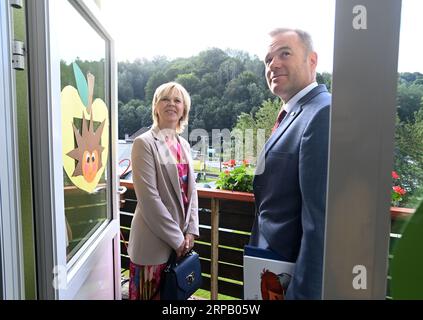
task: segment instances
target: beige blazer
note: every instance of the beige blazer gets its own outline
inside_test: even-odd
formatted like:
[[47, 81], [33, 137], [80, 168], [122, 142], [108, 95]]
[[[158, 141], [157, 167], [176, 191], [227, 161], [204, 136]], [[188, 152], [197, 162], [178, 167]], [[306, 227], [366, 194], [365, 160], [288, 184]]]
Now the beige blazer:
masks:
[[134, 139], [131, 153], [134, 187], [138, 201], [131, 227], [128, 249], [128, 253], [133, 263], [143, 265], [155, 265], [165, 263], [168, 259], [172, 249], [177, 249], [184, 240], [184, 236], [187, 232], [199, 237], [198, 214], [198, 198], [189, 144], [183, 137], [178, 137], [184, 157], [189, 160], [188, 191], [189, 206], [185, 215], [176, 163], [170, 153], [163, 136], [160, 132], [158, 126]]

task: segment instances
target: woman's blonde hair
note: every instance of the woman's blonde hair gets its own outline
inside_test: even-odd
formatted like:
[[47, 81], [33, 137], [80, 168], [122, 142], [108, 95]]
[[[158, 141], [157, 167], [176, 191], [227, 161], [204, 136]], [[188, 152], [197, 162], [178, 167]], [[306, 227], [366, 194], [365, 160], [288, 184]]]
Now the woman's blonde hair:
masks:
[[153, 97], [152, 105], [152, 109], [153, 127], [158, 127], [158, 116], [156, 112], [156, 108], [158, 103], [163, 97], [168, 96], [175, 90], [180, 93], [183, 99], [184, 109], [183, 114], [179, 121], [177, 126], [176, 131], [179, 134], [183, 132], [185, 128], [188, 123], [188, 116], [190, 109], [191, 104], [191, 100], [190, 96], [187, 91], [183, 86], [178, 83], [174, 82], [169, 82], [159, 86], [156, 90]]

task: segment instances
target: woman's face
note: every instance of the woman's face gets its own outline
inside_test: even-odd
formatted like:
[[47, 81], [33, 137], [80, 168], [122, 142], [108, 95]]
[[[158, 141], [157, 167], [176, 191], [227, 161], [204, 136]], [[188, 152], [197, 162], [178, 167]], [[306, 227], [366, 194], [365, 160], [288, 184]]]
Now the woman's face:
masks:
[[176, 129], [179, 122], [183, 115], [184, 109], [184, 103], [183, 98], [179, 91], [174, 89], [167, 95], [162, 96], [160, 100], [157, 102], [156, 109], [156, 113], [158, 117], [158, 124], [161, 129], [166, 128]]

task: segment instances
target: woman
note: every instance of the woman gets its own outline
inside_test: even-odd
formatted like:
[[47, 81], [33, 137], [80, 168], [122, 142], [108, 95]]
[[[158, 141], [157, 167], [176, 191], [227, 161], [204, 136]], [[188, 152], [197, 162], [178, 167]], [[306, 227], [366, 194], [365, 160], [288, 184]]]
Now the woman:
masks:
[[161, 273], [164, 268], [172, 250], [176, 251], [178, 257], [185, 255], [194, 245], [194, 238], [199, 237], [198, 214], [198, 199], [192, 163], [190, 155], [190, 147], [187, 141], [178, 135], [182, 132], [187, 124], [191, 101], [188, 93], [179, 83], [171, 82], [162, 85], [156, 89], [152, 103], [153, 126], [149, 131], [141, 135], [134, 140], [131, 154], [134, 186], [138, 201], [131, 227], [128, 249], [130, 260], [130, 278], [129, 299], [143, 300], [156, 299], [160, 298], [159, 290]]

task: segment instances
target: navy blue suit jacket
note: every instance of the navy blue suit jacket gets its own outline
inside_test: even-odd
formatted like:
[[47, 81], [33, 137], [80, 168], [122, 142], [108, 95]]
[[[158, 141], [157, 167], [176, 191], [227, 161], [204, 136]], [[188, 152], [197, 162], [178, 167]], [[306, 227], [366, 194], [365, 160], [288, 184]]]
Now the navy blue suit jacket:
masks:
[[296, 262], [294, 274], [286, 294], [286, 299], [321, 299], [325, 223], [328, 151], [329, 124], [331, 96], [324, 85], [319, 85], [299, 100], [290, 113], [285, 116], [278, 128], [268, 140], [259, 158], [254, 181], [254, 189], [256, 208], [256, 216], [250, 241], [250, 245], [271, 249], [282, 257], [285, 261]]

